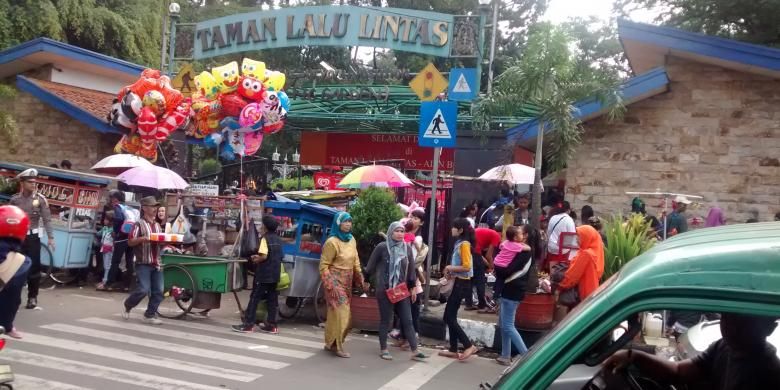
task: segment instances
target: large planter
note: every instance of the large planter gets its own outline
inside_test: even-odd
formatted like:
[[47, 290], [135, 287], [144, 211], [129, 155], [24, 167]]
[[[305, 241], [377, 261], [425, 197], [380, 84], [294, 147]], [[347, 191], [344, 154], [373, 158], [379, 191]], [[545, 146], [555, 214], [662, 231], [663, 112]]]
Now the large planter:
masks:
[[352, 328], [361, 330], [374, 331], [379, 331], [380, 315], [377, 301], [375, 297], [368, 297], [352, 296], [351, 301]]
[[551, 328], [553, 324], [555, 305], [555, 299], [553, 294], [526, 294], [524, 299], [517, 308], [515, 319], [515, 325], [519, 328], [533, 330], [542, 330]]

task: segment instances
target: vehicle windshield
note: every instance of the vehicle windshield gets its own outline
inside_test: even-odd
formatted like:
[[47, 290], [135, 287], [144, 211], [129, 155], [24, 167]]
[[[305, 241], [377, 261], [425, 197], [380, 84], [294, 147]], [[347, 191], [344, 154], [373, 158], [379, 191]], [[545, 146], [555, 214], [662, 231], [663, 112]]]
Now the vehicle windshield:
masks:
[[571, 322], [586, 308], [591, 305], [594, 300], [600, 296], [612, 285], [619, 279], [620, 271], [611, 277], [599, 286], [597, 290], [578, 305], [560, 322], [548, 333], [534, 344], [524, 356], [513, 363], [513, 365], [505, 370], [501, 375], [501, 379], [506, 378], [509, 374], [520, 366], [528, 359], [535, 355], [540, 347], [544, 345], [551, 339], [555, 337], [560, 330], [565, 328]]

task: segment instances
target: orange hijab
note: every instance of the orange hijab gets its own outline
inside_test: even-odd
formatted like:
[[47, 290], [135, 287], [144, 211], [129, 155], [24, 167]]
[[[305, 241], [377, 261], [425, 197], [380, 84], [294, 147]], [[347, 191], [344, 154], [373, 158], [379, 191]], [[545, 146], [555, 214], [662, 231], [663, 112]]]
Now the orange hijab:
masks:
[[589, 225], [584, 225], [576, 228], [579, 245], [579, 250], [574, 258], [571, 262], [570, 266], [565, 275], [564, 279], [560, 284], [561, 288], [568, 289], [577, 286], [579, 294], [580, 300], [583, 300], [597, 289], [604, 271], [604, 249], [602, 240], [600, 235], [596, 229]]

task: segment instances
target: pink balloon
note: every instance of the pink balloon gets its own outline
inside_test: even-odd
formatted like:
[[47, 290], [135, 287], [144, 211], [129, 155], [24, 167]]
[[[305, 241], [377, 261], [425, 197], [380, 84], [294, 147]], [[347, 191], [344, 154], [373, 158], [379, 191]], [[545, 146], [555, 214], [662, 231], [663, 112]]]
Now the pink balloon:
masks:
[[262, 144], [263, 138], [263, 131], [255, 131], [257, 132], [248, 133], [244, 134], [245, 155], [252, 155], [256, 153], [260, 148]]
[[248, 103], [242, 110], [239, 116], [239, 125], [242, 127], [252, 127], [257, 125], [262, 119], [263, 113], [260, 104], [256, 103]]

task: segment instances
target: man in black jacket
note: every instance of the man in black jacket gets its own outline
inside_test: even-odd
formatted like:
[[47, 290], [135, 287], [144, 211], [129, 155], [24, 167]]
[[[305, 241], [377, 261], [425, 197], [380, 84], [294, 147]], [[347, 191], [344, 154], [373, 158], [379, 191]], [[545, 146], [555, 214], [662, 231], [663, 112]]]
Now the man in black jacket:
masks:
[[271, 216], [266, 215], [262, 219], [263, 230], [264, 234], [260, 241], [258, 253], [250, 257], [251, 262], [255, 265], [253, 288], [245, 314], [244, 323], [237, 325], [233, 325], [232, 329], [237, 332], [253, 332], [255, 328], [256, 314], [257, 307], [261, 300], [265, 300], [267, 307], [267, 319], [263, 326], [259, 327], [260, 331], [277, 335], [278, 331], [276, 323], [276, 318], [278, 307], [278, 297], [277, 286], [280, 280], [283, 255], [283, 242], [276, 232], [279, 223]]

